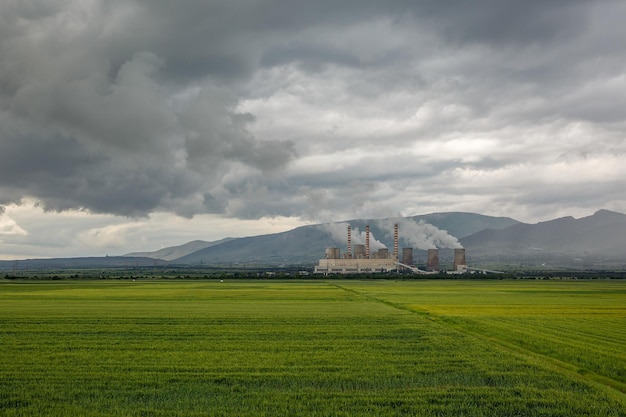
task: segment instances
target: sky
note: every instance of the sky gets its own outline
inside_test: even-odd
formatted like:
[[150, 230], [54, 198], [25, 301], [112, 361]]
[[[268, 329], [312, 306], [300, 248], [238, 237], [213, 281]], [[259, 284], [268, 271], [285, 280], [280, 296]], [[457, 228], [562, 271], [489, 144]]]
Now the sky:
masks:
[[274, 233], [303, 225], [362, 218], [379, 218], [456, 211], [511, 217], [529, 224], [564, 216], [584, 217], [602, 208], [626, 213], [626, 3], [622, 0], [384, 0], [3, 0], [0, 6], [0, 259], [112, 255], [159, 249], [197, 239], [206, 240]]

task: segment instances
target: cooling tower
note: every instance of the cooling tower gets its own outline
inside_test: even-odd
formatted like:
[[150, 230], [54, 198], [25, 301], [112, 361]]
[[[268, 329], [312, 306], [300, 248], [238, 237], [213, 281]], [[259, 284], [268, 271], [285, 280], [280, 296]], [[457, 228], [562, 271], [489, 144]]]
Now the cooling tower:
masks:
[[439, 266], [439, 262], [438, 249], [428, 249], [427, 256], [427, 271], [438, 271], [440, 267]]
[[399, 256], [398, 249], [399, 247], [398, 240], [399, 242], [398, 223], [394, 224], [394, 249], [393, 255], [394, 259], [399, 259], [398, 254]]
[[382, 248], [378, 250], [377, 255], [377, 259], [386, 259], [389, 257], [389, 253], [387, 248]]
[[341, 249], [332, 247], [330, 248], [326, 248], [325, 255], [326, 255], [326, 259], [340, 259], [340, 250]]
[[369, 259], [370, 257], [370, 232], [369, 225], [366, 225], [365, 231], [366, 230], [365, 257]]
[[465, 249], [464, 248], [454, 249], [454, 256], [453, 271], [458, 271], [460, 266], [465, 266], [466, 264], [465, 253]]
[[366, 249], [365, 245], [361, 244], [355, 244], [354, 247], [354, 258], [357, 259], [365, 259]]
[[409, 247], [410, 248], [403, 248], [402, 251], [402, 263], [409, 266], [413, 265], [413, 248]]

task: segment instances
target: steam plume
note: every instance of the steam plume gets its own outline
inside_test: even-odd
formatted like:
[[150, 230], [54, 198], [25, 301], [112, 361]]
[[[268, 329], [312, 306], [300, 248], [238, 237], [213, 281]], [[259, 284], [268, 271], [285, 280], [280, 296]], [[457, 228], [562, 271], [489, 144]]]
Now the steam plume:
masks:
[[462, 246], [456, 237], [449, 234], [446, 230], [442, 230], [433, 225], [421, 220], [417, 222], [409, 218], [398, 218], [394, 219], [387, 219], [378, 221], [379, 227], [392, 233], [394, 223], [399, 223], [399, 229], [400, 237], [417, 249], [425, 250], [439, 248], [462, 248]]
[[[330, 235], [337, 244], [342, 245], [347, 241], [347, 227], [350, 223], [344, 222], [340, 223], [331, 223], [323, 224], [318, 226], [321, 230]], [[366, 231], [360, 231], [358, 228], [352, 227], [352, 244], [365, 244], [366, 236]], [[387, 248], [384, 244], [375, 238], [372, 232], [370, 231], [370, 251], [376, 251], [382, 248]]]

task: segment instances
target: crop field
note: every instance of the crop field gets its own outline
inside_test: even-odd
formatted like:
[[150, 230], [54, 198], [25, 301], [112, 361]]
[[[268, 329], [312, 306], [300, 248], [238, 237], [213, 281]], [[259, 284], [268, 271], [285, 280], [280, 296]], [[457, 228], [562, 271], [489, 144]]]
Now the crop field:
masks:
[[269, 281], [101, 281], [0, 282], [0, 416], [481, 416], [626, 416], [626, 281], [475, 281], [469, 280], [367, 281], [349, 280]]

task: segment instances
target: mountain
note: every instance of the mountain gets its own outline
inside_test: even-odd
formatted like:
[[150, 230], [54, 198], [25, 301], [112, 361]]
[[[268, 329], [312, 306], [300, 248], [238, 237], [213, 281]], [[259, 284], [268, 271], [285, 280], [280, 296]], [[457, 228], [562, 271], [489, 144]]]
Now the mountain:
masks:
[[172, 260], [177, 259], [205, 248], [221, 244], [233, 239], [234, 238], [226, 238], [216, 241], [210, 242], [199, 240], [191, 241], [182, 245], [164, 248], [153, 252], [132, 252], [122, 256], [126, 257], [146, 257], [164, 260]]
[[174, 264], [215, 264], [220, 265], [237, 263], [238, 264], [302, 264], [311, 263], [324, 256], [325, 248], [335, 245], [329, 235], [316, 226], [304, 226], [286, 232], [234, 239], [221, 244], [208, 247], [174, 260]]
[[0, 261], [0, 270], [12, 270], [21, 271], [19, 270], [72, 269], [105, 268], [112, 268], [141, 267], [154, 266], [157, 260], [151, 258], [139, 257], [132, 258], [117, 256], [107, 256], [105, 257], [87, 257], [65, 258], [37, 259], [30, 259], [15, 261]]
[[[388, 248], [393, 249], [393, 227], [394, 219], [359, 219], [343, 222], [304, 226], [286, 232], [235, 239], [205, 248], [174, 260], [173, 263], [194, 265], [207, 264], [311, 264], [324, 257], [326, 247], [339, 247], [343, 253], [347, 245], [347, 223], [353, 228], [353, 244], [359, 243], [359, 234], [364, 232], [366, 224], [370, 226], [372, 251], [377, 249], [376, 241]], [[520, 223], [514, 219], [499, 217], [493, 217], [470, 213], [435, 213], [408, 218], [415, 222], [424, 221], [448, 232], [456, 243], [455, 235], [465, 236], [487, 228], [497, 229]], [[400, 247], [414, 247], [416, 243], [411, 241], [410, 230], [406, 226], [414, 226], [410, 228], [414, 230], [416, 226], [402, 222], [400, 229]]]
[[460, 240], [470, 256], [477, 258], [497, 258], [503, 261], [530, 259], [548, 261], [557, 258], [561, 261], [572, 258], [578, 262], [586, 260], [599, 261], [619, 261], [626, 262], [626, 214], [604, 210], [600, 210], [592, 215], [578, 219], [571, 217], [565, 217], [535, 224], [516, 224], [500, 230], [485, 229]]
[[[521, 222], [507, 217], [496, 217], [472, 213], [458, 212], [445, 212], [411, 216], [407, 218], [412, 220], [417, 223], [422, 222], [430, 224], [447, 233], [457, 238], [465, 237], [482, 230], [487, 229], [502, 229]], [[364, 231], [365, 226], [369, 224], [371, 233], [377, 238], [385, 243], [388, 247], [392, 247], [393, 243], [393, 230], [389, 227], [389, 223], [394, 221], [394, 219], [356, 219], [345, 222], [350, 224], [354, 228]], [[402, 224], [400, 227], [400, 239], [402, 244]], [[404, 244], [411, 246], [408, 241]]]
[[509, 217], [495, 217], [473, 213], [455, 212], [447, 212], [445, 213], [435, 213], [423, 215], [412, 216], [411, 218], [416, 222], [423, 221], [433, 225], [440, 229], [445, 230], [452, 235], [460, 239], [486, 229], [503, 229], [507, 227], [522, 223]]
[[[588, 267], [593, 268], [626, 264], [626, 214], [604, 210], [600, 210], [590, 216], [578, 219], [566, 217], [533, 224], [526, 224], [507, 217], [494, 217], [471, 213], [454, 212], [425, 214], [402, 219], [358, 219], [342, 222], [303, 226], [285, 232], [241, 238], [229, 238], [213, 242], [195, 241], [153, 252], [133, 253], [123, 257], [48, 259], [17, 261], [0, 261], [0, 270], [22, 269], [103, 268], [150, 266], [167, 262], [171, 265], [259, 266], [292, 265], [312, 265], [325, 256], [326, 247], [338, 247], [344, 254], [347, 246], [347, 224], [352, 227], [352, 245], [363, 243], [365, 226], [370, 225], [370, 246], [373, 253], [383, 246], [393, 250], [393, 223], [399, 222], [400, 248], [414, 247], [414, 260], [423, 263], [427, 247], [437, 246], [441, 248], [465, 247], [469, 265], [502, 263], [517, 265], [534, 265], [543, 264], [561, 267]], [[442, 264], [451, 263], [452, 249], [442, 249], [439, 256]]]

